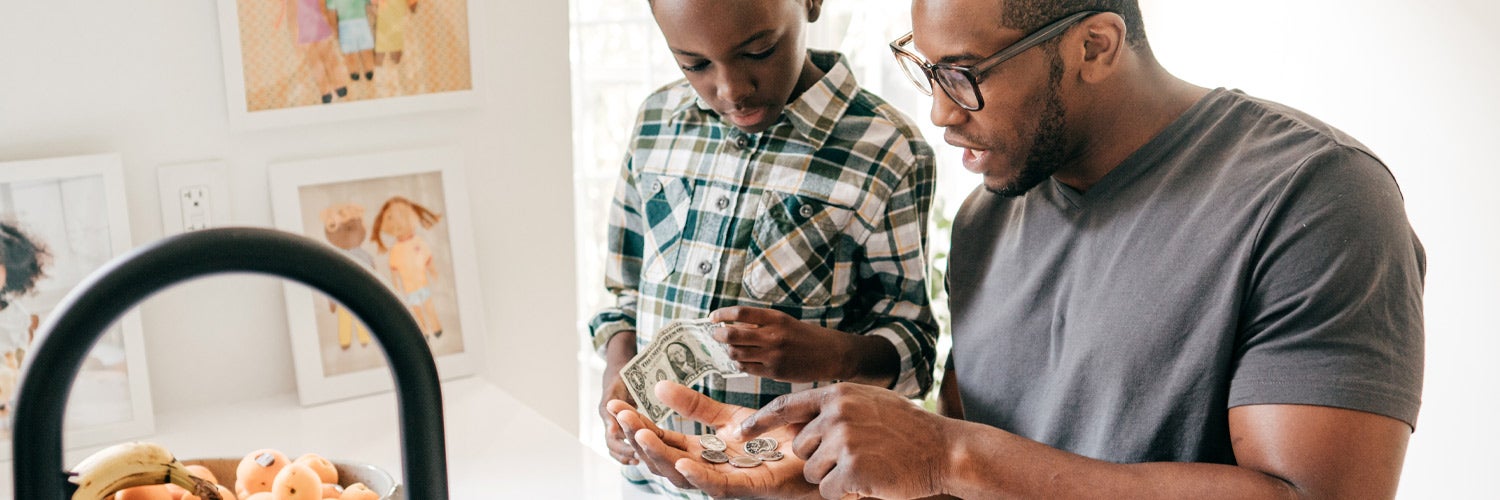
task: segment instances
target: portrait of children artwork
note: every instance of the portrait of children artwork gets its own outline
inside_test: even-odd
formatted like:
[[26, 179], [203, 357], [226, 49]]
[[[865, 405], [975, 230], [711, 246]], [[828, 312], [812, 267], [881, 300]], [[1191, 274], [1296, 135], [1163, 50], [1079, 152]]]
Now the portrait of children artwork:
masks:
[[[422, 0], [420, 4], [413, 0], [218, 0], [228, 104], [233, 124], [246, 128], [344, 119], [460, 105], [476, 89], [472, 59], [469, 0]], [[377, 104], [370, 101], [425, 97]]]
[[[363, 219], [365, 211], [363, 206], [353, 203], [341, 203], [325, 208], [322, 212], [322, 216], [325, 236], [328, 242], [342, 251], [348, 257], [366, 269], [373, 275], [378, 275], [373, 257], [361, 246], [368, 232]], [[340, 348], [347, 349], [351, 347], [356, 332], [361, 347], [370, 345], [371, 337], [367, 327], [333, 299], [328, 299], [329, 312], [337, 317], [338, 341]]]
[[418, 227], [429, 230], [442, 219], [440, 215], [419, 204], [400, 196], [395, 196], [386, 201], [375, 218], [374, 233], [371, 238], [381, 253], [386, 255], [390, 272], [398, 294], [417, 320], [424, 336], [431, 338], [440, 337], [443, 333], [443, 327], [435, 306], [429, 285], [439, 279], [433, 260], [432, 248], [417, 232]]
[[18, 299], [34, 293], [38, 280], [44, 278], [51, 256], [45, 244], [26, 233], [13, 221], [0, 220], [0, 284], [0, 332], [0, 370], [0, 421], [8, 421], [10, 403], [19, 380], [21, 366], [39, 323], [39, 317], [25, 308]]
[[[482, 342], [484, 304], [475, 279], [477, 275], [461, 151], [453, 146], [280, 162], [268, 168], [276, 227], [329, 245], [369, 272], [389, 296], [383, 311], [410, 317], [407, 331], [434, 356], [441, 379], [473, 374]], [[290, 283], [283, 289], [300, 401], [310, 405], [391, 388], [391, 379], [383, 349], [376, 348], [385, 331], [364, 330], [362, 322], [342, 305], [305, 286]], [[369, 287], [371, 283], [352, 283], [348, 286]]]

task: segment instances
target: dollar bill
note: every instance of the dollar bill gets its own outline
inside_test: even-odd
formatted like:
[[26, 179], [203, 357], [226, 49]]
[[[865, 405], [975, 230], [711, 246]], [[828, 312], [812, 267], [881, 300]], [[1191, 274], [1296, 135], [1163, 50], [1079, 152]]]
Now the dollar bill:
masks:
[[641, 414], [661, 425], [673, 411], [658, 400], [652, 388], [662, 380], [669, 380], [686, 386], [714, 372], [727, 377], [744, 376], [737, 363], [729, 358], [727, 347], [712, 339], [711, 332], [714, 324], [705, 319], [673, 321], [656, 334], [650, 343], [621, 369], [621, 375]]

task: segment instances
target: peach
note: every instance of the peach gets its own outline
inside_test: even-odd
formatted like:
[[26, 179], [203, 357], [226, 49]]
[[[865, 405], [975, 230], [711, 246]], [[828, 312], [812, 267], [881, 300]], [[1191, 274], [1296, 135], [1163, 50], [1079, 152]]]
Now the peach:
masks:
[[322, 496], [321, 482], [317, 472], [308, 466], [294, 463], [283, 468], [277, 475], [274, 481], [272, 491], [273, 500], [321, 500]]
[[118, 491], [114, 496], [115, 500], [172, 500], [172, 495], [163, 483], [158, 485], [138, 486]]
[[345, 488], [340, 500], [379, 500], [379, 495], [362, 483], [355, 483]]
[[216, 477], [207, 467], [200, 465], [187, 465], [186, 468], [193, 476], [210, 481], [216, 485], [220, 483]]
[[315, 471], [323, 484], [338, 484], [338, 474], [334, 465], [329, 461], [323, 457], [315, 453], [307, 453], [297, 458], [293, 463], [306, 465]]
[[261, 449], [249, 453], [241, 460], [236, 469], [236, 482], [235, 486], [239, 497], [244, 498], [254, 493], [271, 491], [273, 483], [279, 472], [291, 463], [284, 454], [274, 449]]
[[322, 499], [331, 499], [338, 500], [342, 496], [343, 488], [337, 484], [326, 483], [322, 485]]

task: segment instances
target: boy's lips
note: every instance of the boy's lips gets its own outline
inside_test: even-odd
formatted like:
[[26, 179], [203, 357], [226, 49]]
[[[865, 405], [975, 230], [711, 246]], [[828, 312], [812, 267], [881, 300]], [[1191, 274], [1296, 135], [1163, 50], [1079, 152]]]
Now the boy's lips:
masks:
[[743, 108], [723, 114], [729, 118], [731, 122], [740, 127], [746, 127], [758, 124], [764, 119], [767, 111], [764, 107], [756, 107], [752, 108]]

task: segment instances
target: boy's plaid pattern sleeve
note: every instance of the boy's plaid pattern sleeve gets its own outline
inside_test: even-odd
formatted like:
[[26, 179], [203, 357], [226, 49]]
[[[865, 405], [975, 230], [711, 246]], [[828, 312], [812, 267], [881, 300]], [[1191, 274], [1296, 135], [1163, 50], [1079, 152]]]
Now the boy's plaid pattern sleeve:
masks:
[[634, 180], [632, 159], [628, 153], [622, 164], [620, 176], [609, 214], [607, 233], [607, 261], [605, 267], [605, 286], [616, 298], [616, 304], [597, 313], [588, 324], [595, 352], [603, 357], [609, 339], [620, 331], [635, 330], [643, 240], [641, 235], [643, 225], [639, 209], [641, 203]]

